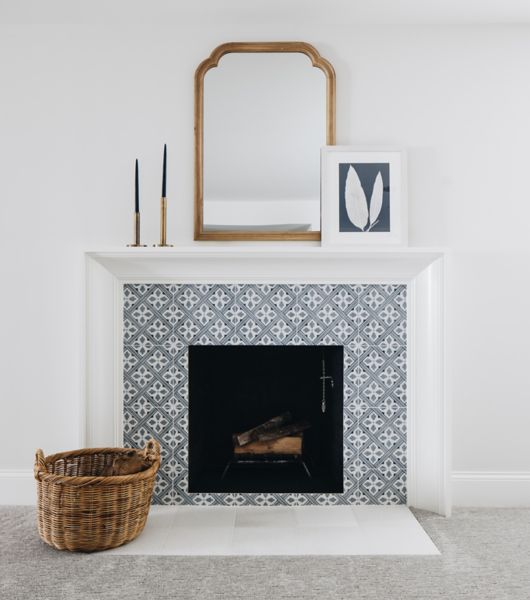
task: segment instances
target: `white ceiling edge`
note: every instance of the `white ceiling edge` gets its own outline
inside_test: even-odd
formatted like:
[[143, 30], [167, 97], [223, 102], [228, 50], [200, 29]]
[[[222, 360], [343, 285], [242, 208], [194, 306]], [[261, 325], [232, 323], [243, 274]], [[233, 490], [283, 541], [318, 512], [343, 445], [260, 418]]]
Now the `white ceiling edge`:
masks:
[[172, 24], [176, 26], [190, 23], [208, 25], [236, 24], [253, 26], [277, 24], [320, 25], [445, 25], [530, 24], [530, 2], [526, 0], [289, 0], [196, 0], [189, 2], [172, 0], [0, 0], [0, 24]]

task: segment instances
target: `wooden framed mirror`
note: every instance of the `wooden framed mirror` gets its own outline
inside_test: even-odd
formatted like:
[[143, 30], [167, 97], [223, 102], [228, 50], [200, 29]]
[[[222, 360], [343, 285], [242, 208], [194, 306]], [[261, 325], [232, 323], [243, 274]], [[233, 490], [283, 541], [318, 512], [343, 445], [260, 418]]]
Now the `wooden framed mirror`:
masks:
[[302, 42], [239, 42], [220, 45], [198, 67], [195, 74], [195, 211], [194, 240], [224, 240], [273, 241], [320, 240], [320, 150], [323, 145], [335, 145], [335, 74], [332, 66], [312, 45]]

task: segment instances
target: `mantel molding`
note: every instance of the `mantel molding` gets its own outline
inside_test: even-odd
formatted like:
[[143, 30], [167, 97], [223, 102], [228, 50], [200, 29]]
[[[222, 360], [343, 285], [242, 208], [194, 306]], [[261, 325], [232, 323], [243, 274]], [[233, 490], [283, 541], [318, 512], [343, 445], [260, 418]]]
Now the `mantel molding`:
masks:
[[408, 446], [407, 469], [409, 505], [449, 516], [451, 507], [449, 475], [449, 422], [445, 394], [444, 359], [444, 248], [334, 249], [304, 246], [295, 247], [225, 247], [203, 246], [197, 247], [126, 249], [112, 249], [86, 252], [86, 401], [83, 407], [84, 421], [84, 446], [102, 446], [117, 445], [121, 428], [122, 364], [123, 284], [136, 282], [215, 283], [222, 282], [245, 283], [299, 283], [406, 283], [408, 287], [409, 356], [408, 373]]
[[275, 281], [315, 281], [398, 282], [409, 282], [430, 265], [443, 258], [445, 251], [439, 248], [356, 249], [344, 248], [298, 247], [242, 247], [238, 246], [224, 247], [193, 247], [167, 249], [149, 248], [141, 249], [127, 248], [86, 252], [87, 259], [94, 260], [120, 280], [161, 282], [182, 279], [189, 281], [199, 280], [208, 274], [216, 281], [228, 281], [236, 276], [245, 281], [266, 281], [272, 277]]

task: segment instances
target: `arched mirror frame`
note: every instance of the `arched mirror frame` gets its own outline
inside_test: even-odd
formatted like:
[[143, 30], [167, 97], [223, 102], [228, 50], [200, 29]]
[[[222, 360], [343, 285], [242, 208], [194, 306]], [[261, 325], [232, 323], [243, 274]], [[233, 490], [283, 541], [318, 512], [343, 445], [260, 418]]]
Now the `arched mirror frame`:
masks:
[[322, 70], [326, 77], [326, 145], [335, 145], [335, 73], [331, 64], [321, 56], [313, 46], [304, 42], [233, 42], [223, 44], [214, 49], [210, 56], [199, 65], [195, 73], [195, 203], [194, 240], [239, 241], [319, 241], [321, 237], [321, 231], [295, 232], [279, 232], [211, 231], [205, 232], [203, 226], [203, 155], [204, 133], [204, 77], [209, 70], [218, 66], [219, 60], [227, 53], [303, 53], [309, 57], [313, 66]]

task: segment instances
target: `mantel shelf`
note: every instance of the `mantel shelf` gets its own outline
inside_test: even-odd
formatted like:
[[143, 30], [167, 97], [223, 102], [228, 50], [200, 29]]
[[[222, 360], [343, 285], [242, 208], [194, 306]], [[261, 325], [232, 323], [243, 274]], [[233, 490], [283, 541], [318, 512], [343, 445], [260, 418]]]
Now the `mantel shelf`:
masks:
[[98, 263], [120, 280], [160, 282], [175, 280], [189, 281], [202, 280], [210, 276], [212, 282], [239, 281], [292, 281], [339, 281], [378, 282], [409, 281], [435, 262], [443, 258], [447, 251], [442, 248], [408, 247], [386, 247], [368, 248], [299, 246], [295, 247], [277, 246], [184, 246], [169, 248], [112, 248], [86, 252], [87, 260]]

